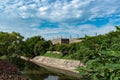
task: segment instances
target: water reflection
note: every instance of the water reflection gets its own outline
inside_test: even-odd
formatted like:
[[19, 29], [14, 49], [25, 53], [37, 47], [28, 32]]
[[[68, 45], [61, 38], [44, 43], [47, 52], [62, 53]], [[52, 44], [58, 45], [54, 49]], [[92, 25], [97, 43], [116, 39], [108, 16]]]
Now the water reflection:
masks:
[[55, 73], [53, 70], [52, 72], [48, 70], [33, 63], [22, 60], [15, 58], [14, 60], [14, 64], [18, 65], [17, 66], [23, 74], [31, 80], [79, 80], [79, 79], [64, 75], [65, 74]]
[[48, 77], [43, 80], [58, 80], [59, 78], [60, 77], [56, 76], [49, 75]]

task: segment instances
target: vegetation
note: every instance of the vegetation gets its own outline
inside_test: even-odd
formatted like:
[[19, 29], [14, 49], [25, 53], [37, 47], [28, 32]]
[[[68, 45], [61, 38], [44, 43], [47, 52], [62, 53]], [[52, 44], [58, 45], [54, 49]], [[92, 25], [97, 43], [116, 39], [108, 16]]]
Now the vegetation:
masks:
[[88, 79], [95, 80], [119, 80], [120, 78], [120, 34], [119, 36], [120, 32], [120, 29], [117, 25], [116, 30], [117, 31], [113, 31], [107, 34], [103, 35], [95, 36], [96, 37], [91, 37], [87, 36], [83, 41], [84, 42], [79, 43], [79, 47], [77, 51], [74, 55], [74, 59], [78, 59], [84, 62], [85, 64], [86, 62], [86, 67], [78, 68], [79, 72], [80, 70], [80, 75], [81, 75]]
[[16, 66], [11, 63], [5, 62], [7, 61], [0, 60], [0, 80], [28, 80], [28, 78], [25, 78], [19, 71]]
[[[81, 67], [77, 69], [84, 78], [91, 80], [119, 80], [120, 78], [120, 27], [118, 26], [116, 26], [116, 31], [113, 31], [107, 34], [95, 36], [91, 37], [92, 36], [86, 36], [83, 40], [82, 42], [75, 44], [77, 43], [69, 44], [71, 45], [66, 44], [62, 44], [62, 45], [59, 44], [55, 45], [56, 50], [62, 52], [63, 54], [65, 50], [66, 54], [61, 57], [61, 56], [52, 56], [54, 57], [62, 58], [66, 57], [66, 56], [70, 58], [79, 60], [86, 64], [86, 67]], [[51, 57], [52, 55], [47, 55]], [[71, 52], [72, 51], [74, 52]]]
[[51, 57], [58, 58], [62, 58], [62, 55], [61, 54], [53, 53], [46, 53], [42, 56]]
[[[69, 44], [58, 44], [54, 45], [49, 41], [44, 40], [41, 36], [36, 36], [26, 39], [28, 40], [23, 41], [23, 35], [22, 37], [19, 33], [13, 32], [12, 33], [0, 32], [0, 57], [4, 59], [5, 58], [7, 57], [10, 62], [12, 60], [10, 60], [13, 55], [21, 55], [29, 57], [32, 57], [40, 55], [48, 56], [52, 57], [61, 58], [74, 59], [79, 60], [86, 64], [86, 67], [81, 67], [76, 70], [78, 70], [80, 71], [80, 75], [88, 79], [95, 80], [119, 80], [120, 78], [120, 27], [118, 26], [116, 26], [116, 31], [113, 31], [107, 34], [95, 36], [87, 36], [86, 34], [85, 38], [82, 38], [82, 42]], [[58, 51], [62, 53], [62, 54], [49, 53], [45, 53], [48, 51]], [[6, 56], [6, 57], [4, 56], [5, 54]]]
[[48, 52], [43, 55], [43, 56], [56, 58], [62, 59], [66, 59], [73, 60], [72, 56], [74, 55], [71, 54], [66, 54], [64, 57], [62, 53], [56, 53], [58, 52], [54, 53], [52, 52]]
[[22, 42], [23, 37], [24, 36], [22, 36], [18, 33], [14, 32], [10, 33], [11, 34], [4, 32], [0, 32], [0, 56], [7, 55], [7, 56], [10, 61], [10, 57], [11, 57], [13, 53], [18, 53], [16, 54], [23, 53], [21, 52], [25, 50], [22, 50], [22, 46], [23, 40]]

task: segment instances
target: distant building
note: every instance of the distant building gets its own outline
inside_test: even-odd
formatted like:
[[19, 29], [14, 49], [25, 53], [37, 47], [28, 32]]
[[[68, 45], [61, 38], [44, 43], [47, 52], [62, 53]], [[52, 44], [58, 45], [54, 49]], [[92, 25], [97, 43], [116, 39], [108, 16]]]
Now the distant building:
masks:
[[69, 39], [65, 38], [56, 38], [58, 39], [53, 39], [52, 42], [54, 44], [59, 44], [64, 43], [65, 44], [69, 44]]
[[61, 38], [61, 43], [68, 44], [69, 44], [69, 39], [64, 39], [66, 38], [62, 39]]
[[75, 38], [56, 38], [58, 39], [53, 39], [52, 42], [54, 44], [66, 44], [75, 43], [83, 41], [82, 40]]

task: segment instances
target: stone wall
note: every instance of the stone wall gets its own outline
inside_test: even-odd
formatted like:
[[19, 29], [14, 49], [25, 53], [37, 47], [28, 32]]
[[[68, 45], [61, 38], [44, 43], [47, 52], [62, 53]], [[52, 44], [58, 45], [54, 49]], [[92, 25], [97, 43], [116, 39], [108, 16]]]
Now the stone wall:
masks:
[[77, 43], [82, 41], [82, 40], [75, 38], [71, 38], [69, 39], [70, 43]]
[[84, 66], [84, 64], [79, 61], [73, 60], [59, 59], [47, 57], [42, 56], [39, 56], [35, 57], [31, 60], [37, 62], [37, 63], [41, 63], [49, 66], [53, 66], [54, 68], [54, 66], [60, 68], [67, 69], [70, 70], [68, 69], [73, 70], [77, 68], [77, 67]]
[[78, 67], [81, 66], [81, 67], [85, 67], [85, 65], [79, 61], [73, 60], [59, 59], [47, 57], [41, 56], [37, 56], [32, 59], [27, 58], [23, 56], [20, 57], [20, 58], [25, 60], [30, 61], [38, 65], [50, 70], [53, 71], [64, 74], [70, 76], [76, 77], [80, 78], [80, 80], [81, 80], [81, 78], [81, 76], [80, 76], [78, 71], [74, 70]]

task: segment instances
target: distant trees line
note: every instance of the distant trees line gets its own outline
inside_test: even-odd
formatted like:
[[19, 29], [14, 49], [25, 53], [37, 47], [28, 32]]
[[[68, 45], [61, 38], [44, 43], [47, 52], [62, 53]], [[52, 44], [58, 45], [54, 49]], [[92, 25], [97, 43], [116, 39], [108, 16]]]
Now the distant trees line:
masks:
[[73, 44], [75, 43], [68, 45], [70, 44], [59, 44], [53, 45], [51, 41], [50, 40], [46, 41], [45, 39], [40, 36], [34, 36], [30, 38], [25, 39], [27, 40], [23, 40], [24, 38], [20, 33], [12, 32], [13, 33], [4, 32], [0, 32], [0, 56], [5, 55], [7, 55], [8, 59], [9, 58], [14, 54], [19, 55], [23, 55], [28, 57], [32, 57], [40, 55], [44, 55], [46, 52], [47, 51], [59, 51], [63, 53], [63, 55], [68, 54], [74, 53], [76, 50], [76, 44]]
[[29, 38], [28, 39], [24, 41], [24, 39], [23, 41], [24, 37], [18, 33], [14, 32], [10, 33], [4, 32], [0, 32], [0, 53], [1, 57], [3, 55], [7, 55], [9, 57], [13, 54], [28, 56], [30, 57], [31, 56], [35, 56], [45, 53], [45, 51], [47, 51], [50, 45], [50, 42], [49, 41], [45, 41], [41, 36], [36, 36]]

